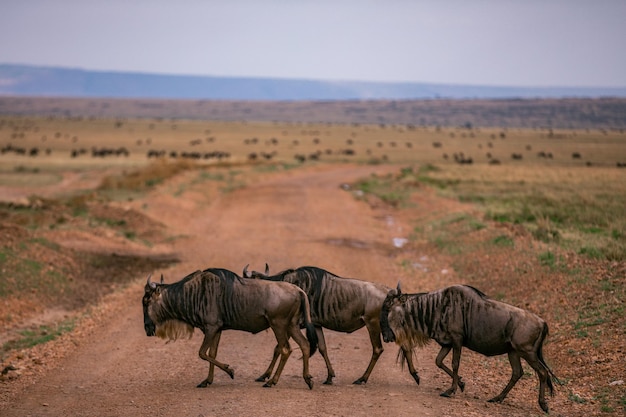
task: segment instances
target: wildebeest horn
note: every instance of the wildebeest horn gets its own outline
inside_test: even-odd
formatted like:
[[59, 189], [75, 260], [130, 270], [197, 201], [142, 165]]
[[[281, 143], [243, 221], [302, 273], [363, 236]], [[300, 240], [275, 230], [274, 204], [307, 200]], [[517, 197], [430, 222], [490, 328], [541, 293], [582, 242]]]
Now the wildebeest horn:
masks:
[[400, 280], [397, 285], [396, 291], [397, 289], [397, 295], [401, 295], [402, 294]]
[[149, 274], [147, 280], [147, 285], [149, 285], [152, 289], [156, 288], [156, 283], [155, 283], [151, 281], [151, 275], [153, 274]]
[[266, 262], [265, 269], [265, 275], [269, 276], [269, 266]]
[[161, 276], [161, 280], [160, 284], [163, 285], [164, 283], [164, 278], [162, 273]]
[[251, 276], [251, 275], [248, 271], [249, 264], [247, 264], [243, 269], [242, 275], [246, 278], [250, 278]]

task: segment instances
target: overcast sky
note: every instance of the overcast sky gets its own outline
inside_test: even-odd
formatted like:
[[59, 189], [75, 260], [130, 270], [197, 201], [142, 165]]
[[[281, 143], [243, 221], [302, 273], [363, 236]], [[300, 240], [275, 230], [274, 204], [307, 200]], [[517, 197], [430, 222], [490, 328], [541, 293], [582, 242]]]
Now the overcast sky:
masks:
[[0, 63], [45, 65], [89, 69], [175, 74], [315, 79], [320, 80], [349, 80], [519, 86], [626, 86], [626, 0], [319, 0], [315, 1], [293, 0], [0, 0]]

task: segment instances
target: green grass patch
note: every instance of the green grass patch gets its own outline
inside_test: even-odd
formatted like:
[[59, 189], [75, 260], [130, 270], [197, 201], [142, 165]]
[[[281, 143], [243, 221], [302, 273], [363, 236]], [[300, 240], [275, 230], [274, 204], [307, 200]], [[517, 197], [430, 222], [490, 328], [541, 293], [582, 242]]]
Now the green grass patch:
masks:
[[538, 256], [539, 261], [542, 266], [553, 268], [556, 266], [556, 257], [554, 253], [550, 251], [541, 252]]
[[31, 239], [31, 243], [38, 244], [40, 245], [56, 251], [60, 249], [60, 245], [56, 242], [52, 242], [44, 238], [34, 238], [36, 239]]
[[587, 400], [575, 393], [571, 392], [570, 392], [568, 396], [569, 400], [578, 404], [584, 404], [588, 401]]
[[484, 208], [486, 220], [524, 225], [536, 239], [548, 243], [554, 243], [569, 250], [573, 250], [591, 258], [618, 261], [626, 261], [626, 240], [624, 232], [626, 228], [626, 186], [623, 181], [617, 180], [615, 171], [602, 171], [590, 176], [588, 170], [544, 167], [522, 168], [509, 171], [504, 176], [502, 171], [488, 167], [475, 167], [437, 166], [429, 164], [416, 168], [404, 168], [395, 176], [369, 178], [359, 183], [359, 189], [377, 195], [395, 205], [416, 187], [426, 185], [437, 189], [444, 196], [476, 204]]
[[137, 238], [136, 232], [132, 231], [124, 231], [123, 234], [126, 239], [133, 240]]
[[471, 219], [469, 222], [469, 226], [471, 229], [472, 230], [477, 231], [486, 228], [486, 225], [483, 223], [474, 219]]
[[605, 253], [603, 252], [601, 248], [596, 247], [592, 247], [582, 246], [578, 252], [578, 253], [582, 255], [585, 255], [590, 258], [597, 259], [601, 259], [605, 257]]
[[386, 203], [396, 207], [405, 206], [410, 196], [413, 186], [403, 181], [403, 178], [407, 178], [406, 173], [403, 171], [397, 178], [391, 175], [381, 176], [373, 175], [367, 178], [361, 180], [353, 184], [353, 188], [362, 192], [366, 199], [368, 195], [373, 195]]
[[194, 183], [206, 181], [224, 181], [226, 176], [222, 173], [217, 173], [206, 171], [202, 171], [199, 175], [197, 180]]
[[452, 238], [444, 234], [442, 234], [436, 237], [432, 241], [437, 248], [443, 252], [450, 255], [461, 255], [464, 251], [463, 246], [459, 242]]
[[127, 224], [126, 220], [122, 219], [99, 218], [98, 218], [96, 218], [96, 221], [109, 227], [123, 227], [127, 225]]
[[7, 351], [16, 350], [31, 348], [35, 346], [49, 342], [56, 339], [65, 333], [70, 332], [75, 328], [75, 319], [69, 319], [53, 325], [43, 325], [29, 329], [23, 330], [19, 333], [19, 337], [3, 344], [1, 349], [3, 356]]
[[492, 243], [497, 246], [504, 247], [513, 247], [514, 243], [513, 239], [505, 235], [500, 235], [498, 236], [492, 240]]
[[0, 253], [0, 269], [12, 272], [0, 280], [0, 298], [5, 298], [23, 293], [33, 293], [48, 292], [49, 288], [53, 288], [57, 291], [63, 292], [67, 282], [61, 274], [53, 270], [47, 269], [44, 264], [36, 260], [25, 258], [21, 253], [23, 249], [17, 251], [5, 250]]

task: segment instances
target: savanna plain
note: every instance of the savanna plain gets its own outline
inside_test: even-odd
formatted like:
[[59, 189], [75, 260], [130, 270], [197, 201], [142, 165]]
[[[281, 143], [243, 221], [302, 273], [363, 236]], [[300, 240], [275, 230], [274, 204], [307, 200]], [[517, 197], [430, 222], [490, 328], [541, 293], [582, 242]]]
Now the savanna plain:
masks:
[[454, 284], [470, 284], [493, 298], [534, 312], [546, 320], [551, 331], [544, 346], [545, 359], [560, 381], [554, 397], [548, 397], [550, 414], [560, 416], [623, 415], [626, 408], [626, 135], [623, 129], [596, 127], [582, 129], [493, 127], [374, 123], [277, 121], [215, 120], [156, 117], [62, 116], [58, 115], [0, 115], [0, 414], [4, 416], [224, 415], [323, 416], [427, 415], [528, 416], [544, 414], [537, 404], [538, 380], [532, 369], [524, 363], [524, 375], [502, 404], [486, 403], [506, 385], [511, 371], [506, 355], [488, 358], [463, 349], [460, 371], [467, 388], [450, 399], [438, 396], [452, 381], [434, 363], [438, 350], [435, 342], [415, 352], [420, 385], [396, 361], [397, 347], [388, 343], [367, 384], [353, 385], [370, 360], [371, 346], [365, 328], [350, 334], [326, 331], [330, 359], [337, 374], [333, 385], [322, 385], [327, 372], [320, 354], [311, 357], [312, 391], [302, 382], [300, 354], [296, 345], [277, 386], [266, 389], [253, 380], [267, 368], [276, 341], [270, 330], [255, 335], [230, 330], [223, 333], [217, 358], [235, 369], [234, 380], [219, 372], [209, 388], [196, 388], [209, 369], [198, 356], [201, 334], [171, 343], [145, 335], [140, 301], [148, 274], [171, 283], [196, 270], [212, 267], [225, 268], [241, 274], [242, 268], [280, 270], [312, 264], [343, 276], [395, 286], [400, 281], [405, 292], [426, 292]]

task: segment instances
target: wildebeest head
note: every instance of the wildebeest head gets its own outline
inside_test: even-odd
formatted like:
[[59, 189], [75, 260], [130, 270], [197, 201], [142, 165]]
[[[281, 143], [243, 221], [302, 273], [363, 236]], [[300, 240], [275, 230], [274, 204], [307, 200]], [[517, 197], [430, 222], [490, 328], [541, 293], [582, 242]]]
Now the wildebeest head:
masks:
[[268, 278], [270, 273], [269, 269], [269, 265], [266, 263], [265, 267], [265, 271], [266, 272], [262, 273], [255, 271], [248, 271], [248, 268], [249, 264], [245, 266], [243, 270], [242, 275], [244, 278], [263, 279], [264, 279]]
[[406, 297], [402, 294], [400, 282], [398, 282], [397, 288], [389, 291], [383, 303], [381, 310], [380, 323], [383, 340], [387, 343], [396, 341], [396, 337], [390, 325], [389, 320], [390, 313], [392, 313], [395, 307], [399, 307], [403, 302]]
[[147, 336], [155, 336], [156, 332], [156, 326], [149, 313], [150, 307], [151, 304], [157, 301], [161, 293], [160, 288], [163, 283], [163, 276], [161, 276], [161, 283], [159, 284], [151, 281], [151, 275], [149, 275], [144, 290], [144, 295], [142, 300], [144, 319], [144, 327]]

